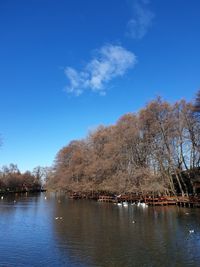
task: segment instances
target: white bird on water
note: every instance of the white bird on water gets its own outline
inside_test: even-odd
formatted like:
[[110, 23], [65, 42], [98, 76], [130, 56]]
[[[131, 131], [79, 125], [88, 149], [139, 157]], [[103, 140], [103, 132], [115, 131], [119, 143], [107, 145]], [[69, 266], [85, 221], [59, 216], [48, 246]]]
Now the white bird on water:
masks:
[[62, 220], [64, 218], [62, 217], [55, 217], [55, 220], [59, 220], [58, 219]]
[[148, 205], [147, 204], [143, 202], [142, 204], [141, 202], [142, 207], [148, 207]]
[[1, 197], [2, 201], [4, 197], [2, 195]]
[[128, 207], [128, 202], [123, 202], [123, 206], [126, 207]]
[[137, 204], [137, 206], [148, 207], [148, 205], [146, 203], [142, 202], [139, 201]]

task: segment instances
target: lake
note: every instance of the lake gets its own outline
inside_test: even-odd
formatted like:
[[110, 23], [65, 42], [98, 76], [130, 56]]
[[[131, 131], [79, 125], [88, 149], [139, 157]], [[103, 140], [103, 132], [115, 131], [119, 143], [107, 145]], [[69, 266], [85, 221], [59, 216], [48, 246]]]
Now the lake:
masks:
[[147, 207], [147, 208], [131, 205], [127, 207], [123, 207], [108, 203], [99, 203], [94, 201], [80, 200], [69, 200], [64, 196], [60, 196], [53, 194], [42, 193], [37, 195], [4, 196], [4, 200], [0, 200], [0, 267], [25, 266], [52, 266], [87, 267], [152, 267], [159, 267], [164, 266], [169, 267], [200, 266], [200, 209], [196, 208], [162, 207]]

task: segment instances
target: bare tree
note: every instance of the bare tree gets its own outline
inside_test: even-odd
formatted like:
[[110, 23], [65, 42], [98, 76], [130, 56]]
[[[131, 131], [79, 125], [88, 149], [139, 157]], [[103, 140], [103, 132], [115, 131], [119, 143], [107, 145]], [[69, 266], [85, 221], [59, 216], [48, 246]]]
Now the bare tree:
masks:
[[200, 111], [200, 89], [197, 93], [194, 105], [194, 112], [195, 112], [199, 113]]
[[193, 115], [193, 106], [184, 99], [172, 105], [159, 97], [149, 103], [141, 110], [137, 114], [130, 113], [126, 114], [119, 119], [116, 124], [108, 127], [100, 126], [94, 131], [89, 133], [85, 139], [78, 141], [73, 141], [59, 151], [56, 157], [52, 172], [47, 184], [53, 188], [62, 188], [66, 190], [77, 191], [104, 191], [124, 193], [127, 192], [146, 192], [151, 191], [159, 193], [172, 194], [180, 193], [183, 195], [191, 192], [193, 176], [200, 164], [200, 120]]

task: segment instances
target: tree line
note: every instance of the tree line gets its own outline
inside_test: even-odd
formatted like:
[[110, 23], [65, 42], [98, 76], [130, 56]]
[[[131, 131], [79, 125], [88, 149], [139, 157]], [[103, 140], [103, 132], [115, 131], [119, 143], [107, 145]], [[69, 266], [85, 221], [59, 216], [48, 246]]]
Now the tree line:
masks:
[[193, 183], [198, 175], [200, 164], [200, 123], [199, 116], [196, 116], [200, 110], [200, 97], [196, 102], [196, 106], [183, 100], [177, 102], [172, 104], [159, 97], [149, 103], [137, 113], [129, 113], [122, 116], [114, 125], [106, 126], [101, 125], [95, 131], [89, 132], [88, 136], [82, 140], [74, 140], [60, 150], [56, 156], [51, 174], [48, 179], [47, 185], [50, 188], [76, 192], [96, 192], [100, 191], [116, 193], [132, 193], [137, 192], [146, 193], [155, 192], [168, 195], [174, 195], [178, 193], [185, 194], [193, 193]]
[[28, 171], [21, 173], [16, 164], [11, 163], [9, 166], [3, 166], [0, 170], [0, 193], [22, 192], [24, 192], [33, 191], [31, 192], [41, 191], [42, 187], [42, 181], [44, 174], [45, 169], [39, 166], [34, 168], [32, 172]]

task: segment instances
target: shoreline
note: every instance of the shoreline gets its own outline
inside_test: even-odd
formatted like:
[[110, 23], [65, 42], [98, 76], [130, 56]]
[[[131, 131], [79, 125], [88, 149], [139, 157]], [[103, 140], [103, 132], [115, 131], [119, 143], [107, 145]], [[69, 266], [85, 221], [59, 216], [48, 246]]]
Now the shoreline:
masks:
[[36, 190], [38, 189], [33, 189], [31, 190], [16, 190], [4, 191], [0, 191], [0, 195], [2, 196], [15, 194], [19, 194], [32, 193], [40, 193], [48, 191], [45, 189]]
[[100, 202], [113, 203], [127, 203], [134, 204], [143, 203], [149, 206], [174, 206], [176, 205], [182, 207], [196, 207], [200, 208], [200, 195], [194, 195], [184, 196], [178, 195], [170, 196], [164, 195], [160, 196], [152, 194], [127, 193], [123, 194], [117, 194], [106, 192], [70, 192], [63, 190], [49, 190], [49, 192], [54, 192], [62, 195], [62, 194], [66, 195], [68, 199], [75, 200], [92, 200]]

